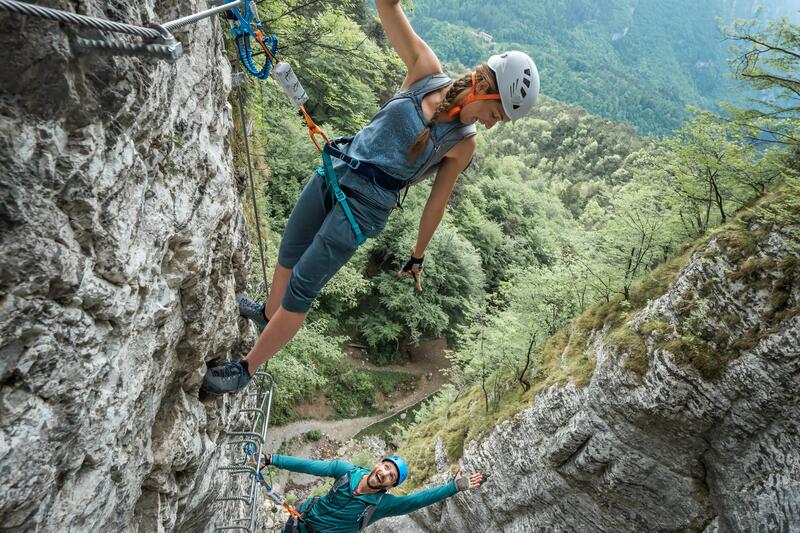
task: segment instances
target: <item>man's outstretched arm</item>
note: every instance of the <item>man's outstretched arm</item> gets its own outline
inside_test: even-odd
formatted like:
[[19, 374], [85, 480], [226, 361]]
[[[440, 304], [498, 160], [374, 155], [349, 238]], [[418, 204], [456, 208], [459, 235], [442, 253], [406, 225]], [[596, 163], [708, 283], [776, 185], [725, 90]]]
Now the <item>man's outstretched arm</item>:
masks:
[[278, 468], [317, 476], [338, 478], [354, 468], [354, 465], [346, 461], [341, 460], [327, 461], [312, 460], [276, 454], [272, 454], [269, 464]]
[[487, 479], [483, 474], [477, 473], [468, 477], [461, 474], [448, 483], [431, 488], [419, 491], [407, 496], [392, 496], [387, 494], [382, 500], [370, 521], [372, 523], [381, 518], [407, 514], [450, 497], [461, 491], [478, 487]]

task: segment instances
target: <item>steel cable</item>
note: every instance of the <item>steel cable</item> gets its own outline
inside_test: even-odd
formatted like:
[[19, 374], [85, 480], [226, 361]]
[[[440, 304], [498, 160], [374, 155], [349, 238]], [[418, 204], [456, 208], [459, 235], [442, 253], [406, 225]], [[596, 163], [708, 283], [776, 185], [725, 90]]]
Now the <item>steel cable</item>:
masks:
[[159, 39], [162, 35], [158, 30], [111, 21], [50, 8], [13, 0], [0, 0], [0, 9], [15, 13], [43, 18], [59, 22], [70, 23], [103, 31], [121, 33], [152, 39]]

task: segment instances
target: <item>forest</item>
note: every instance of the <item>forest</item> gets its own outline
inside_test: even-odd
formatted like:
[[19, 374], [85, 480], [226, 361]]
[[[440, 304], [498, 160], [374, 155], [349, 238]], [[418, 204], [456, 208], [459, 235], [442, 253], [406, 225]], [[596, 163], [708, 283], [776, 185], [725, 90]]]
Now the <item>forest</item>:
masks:
[[[407, 257], [431, 183], [413, 186], [402, 209], [395, 210], [384, 232], [361, 247], [354, 258], [325, 288], [299, 335], [267, 365], [276, 378], [275, 423], [293, 420], [293, 406], [324, 391], [341, 417], [368, 411], [376, 389], [387, 385], [382, 376], [349, 367], [343, 360], [343, 346], [351, 341], [364, 345], [372, 363], [381, 365], [405, 361], [410, 346], [425, 339], [447, 338], [450, 385], [417, 412], [415, 424], [394, 427], [386, 437], [422, 466], [432, 464], [430, 436], [441, 429], [438, 416], [450, 413], [446, 444], [451, 457], [459, 457], [465, 440], [478, 437], [531, 401], [543, 386], [569, 380], [586, 384], [595, 366], [585, 350], [593, 328], [609, 327], [615, 341], [636, 351], [642, 339], [624, 325], [626, 316], [663, 292], [698, 241], [720, 235], [736, 224], [737, 215], [770, 198], [769, 217], [796, 221], [798, 211], [800, 27], [786, 20], [735, 20], [727, 25], [697, 28], [689, 46], [670, 37], [684, 31], [666, 24], [671, 14], [654, 2], [638, 2], [636, 22], [663, 33], [638, 33], [635, 27], [617, 41], [607, 38], [612, 27], [621, 31], [632, 23], [632, 1], [539, 3], [517, 0], [513, 9], [489, 9], [494, 2], [436, 2], [436, 13], [449, 12], [448, 21], [433, 17], [433, 2], [416, 0], [411, 22], [441, 56], [452, 78], [488, 56], [494, 47], [471, 38], [463, 28], [487, 31], [503, 46], [519, 46], [542, 60], [543, 97], [529, 118], [479, 132], [475, 161], [459, 179], [444, 220], [428, 249], [422, 292], [395, 274]], [[356, 133], [403, 80], [403, 65], [389, 46], [374, 12], [365, 1], [299, 3], [282, 0], [260, 6], [262, 17], [279, 40], [278, 56], [290, 62], [311, 99], [307, 109], [331, 137]], [[256, 168], [256, 198], [269, 268], [275, 265], [281, 233], [298, 195], [320, 160], [303, 123], [274, 82], [245, 85], [251, 154]], [[674, 349], [712, 380], [736, 350], [702, 329], [704, 309], [699, 306]], [[263, 301], [268, 289], [261, 277], [253, 213], [247, 209], [252, 245], [251, 296]], [[701, 26], [720, 7], [715, 2], [698, 10], [687, 9]], [[238, 137], [235, 147], [239, 175], [247, 173], [243, 145]], [[468, 409], [453, 409], [456, 401], [480, 405], [479, 416], [467, 416]], [[711, 70], [686, 69], [698, 61], [713, 62]], [[642, 373], [642, 361], [630, 358], [630, 371]], [[410, 488], [425, 479], [422, 467]], [[566, 366], [555, 360], [567, 350]], [[723, 38], [733, 49], [716, 46]]]

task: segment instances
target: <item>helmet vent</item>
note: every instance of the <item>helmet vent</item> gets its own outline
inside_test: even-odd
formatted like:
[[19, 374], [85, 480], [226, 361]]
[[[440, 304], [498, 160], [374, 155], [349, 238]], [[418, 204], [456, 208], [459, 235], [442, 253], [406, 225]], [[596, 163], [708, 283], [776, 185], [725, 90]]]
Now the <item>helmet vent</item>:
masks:
[[523, 81], [526, 87], [530, 88], [530, 79], [528, 78], [524, 78]]
[[526, 92], [524, 88], [520, 88], [520, 92], [523, 98], [525, 98], [527, 93]]
[[514, 104], [513, 106], [513, 110], [514, 108], [515, 110], [519, 108], [521, 106]]
[[531, 74], [531, 69], [529, 68], [527, 68], [523, 71], [526, 75], [530, 76]]

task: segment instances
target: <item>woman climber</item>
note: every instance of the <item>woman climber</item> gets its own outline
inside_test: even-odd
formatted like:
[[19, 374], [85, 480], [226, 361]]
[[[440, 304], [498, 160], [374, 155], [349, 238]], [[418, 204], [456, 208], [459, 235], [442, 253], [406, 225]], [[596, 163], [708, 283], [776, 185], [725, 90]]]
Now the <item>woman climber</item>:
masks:
[[258, 367], [284, 347], [299, 330], [313, 301], [330, 278], [350, 259], [365, 236], [375, 238], [382, 230], [403, 189], [435, 171], [436, 177], [420, 220], [417, 239], [410, 257], [399, 274], [414, 277], [416, 290], [422, 290], [421, 278], [425, 251], [443, 216], [448, 200], [459, 175], [470, 163], [475, 149], [476, 121], [488, 129], [498, 122], [519, 119], [535, 105], [539, 91], [539, 78], [535, 64], [526, 53], [512, 51], [490, 57], [488, 61], [454, 82], [444, 75], [439, 60], [427, 44], [416, 34], [402, 10], [399, 0], [376, 0], [377, 10], [390, 42], [406, 66], [408, 73], [399, 91], [345, 147], [329, 142], [324, 151], [335, 159], [332, 168], [347, 199], [334, 201], [324, 172], [319, 169], [304, 188], [290, 216], [282, 238], [269, 296], [264, 306], [239, 296], [240, 314], [254, 321], [263, 329], [255, 345], [243, 360], [208, 369], [201, 388], [212, 395], [235, 392], [245, 387]]

